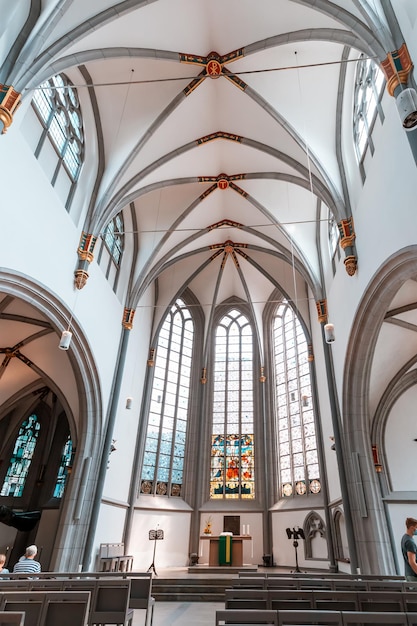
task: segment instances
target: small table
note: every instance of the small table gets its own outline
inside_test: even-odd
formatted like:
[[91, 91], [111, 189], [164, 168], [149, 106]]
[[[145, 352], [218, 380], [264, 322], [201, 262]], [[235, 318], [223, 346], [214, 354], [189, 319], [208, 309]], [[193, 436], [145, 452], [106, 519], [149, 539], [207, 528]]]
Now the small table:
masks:
[[[243, 566], [243, 540], [252, 540], [251, 535], [232, 535], [232, 559], [231, 566], [235, 567], [239, 567]], [[209, 566], [219, 566], [219, 536], [201, 535], [199, 539], [210, 540], [209, 551]]]

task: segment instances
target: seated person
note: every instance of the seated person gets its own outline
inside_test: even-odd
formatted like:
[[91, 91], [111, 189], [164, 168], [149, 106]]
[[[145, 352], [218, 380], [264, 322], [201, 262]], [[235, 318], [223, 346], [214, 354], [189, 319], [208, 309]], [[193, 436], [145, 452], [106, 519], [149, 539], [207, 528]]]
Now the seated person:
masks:
[[0, 575], [9, 573], [9, 571], [8, 569], [4, 567], [6, 560], [6, 555], [4, 554], [0, 554]]
[[32, 545], [27, 547], [24, 555], [19, 560], [15, 565], [13, 569], [13, 573], [28, 573], [32, 574], [41, 572], [41, 566], [39, 562], [33, 559], [37, 554], [37, 549], [36, 545]]

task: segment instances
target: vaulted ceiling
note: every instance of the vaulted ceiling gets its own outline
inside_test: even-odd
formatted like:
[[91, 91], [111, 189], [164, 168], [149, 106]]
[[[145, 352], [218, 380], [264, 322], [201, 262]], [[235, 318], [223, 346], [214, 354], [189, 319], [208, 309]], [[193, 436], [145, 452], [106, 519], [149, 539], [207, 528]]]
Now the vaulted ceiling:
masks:
[[[166, 306], [188, 286], [202, 305], [208, 321], [215, 305], [235, 296], [248, 304], [260, 324], [263, 308], [276, 289], [295, 302], [307, 319], [307, 286], [314, 301], [325, 297], [319, 240], [325, 249], [329, 211], [337, 222], [351, 215], [341, 156], [342, 111], [352, 113], [355, 61], [361, 54], [381, 60], [393, 46], [382, 16], [376, 13], [375, 3], [355, 0], [213, 0], [209, 3], [204, 0], [50, 0], [41, 4], [20, 0], [13, 17], [27, 13], [27, 39], [9, 73], [7, 81], [25, 96], [49, 77], [63, 71], [78, 89], [83, 109], [87, 150], [85, 168], [92, 162], [96, 181], [83, 230], [98, 235], [119, 211], [125, 213], [126, 245], [137, 246], [129, 304], [136, 307], [150, 289], [156, 306], [155, 329]], [[16, 352], [14, 363], [21, 368], [23, 361]], [[11, 304], [3, 299], [4, 311]], [[2, 346], [11, 344], [3, 337]]]

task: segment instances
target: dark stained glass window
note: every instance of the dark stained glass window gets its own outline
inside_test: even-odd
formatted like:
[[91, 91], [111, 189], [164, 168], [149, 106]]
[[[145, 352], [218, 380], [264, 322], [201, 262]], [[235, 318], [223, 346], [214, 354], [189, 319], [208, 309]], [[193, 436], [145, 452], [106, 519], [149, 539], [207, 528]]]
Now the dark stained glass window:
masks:
[[61, 457], [61, 459], [56, 482], [53, 495], [54, 498], [61, 498], [63, 495], [72, 459], [72, 441], [69, 435], [64, 445]]
[[21, 425], [18, 436], [16, 440], [13, 452], [4, 481], [0, 495], [5, 496], [21, 497], [23, 493], [30, 466], [34, 453], [40, 429], [40, 425], [36, 415], [32, 414]]

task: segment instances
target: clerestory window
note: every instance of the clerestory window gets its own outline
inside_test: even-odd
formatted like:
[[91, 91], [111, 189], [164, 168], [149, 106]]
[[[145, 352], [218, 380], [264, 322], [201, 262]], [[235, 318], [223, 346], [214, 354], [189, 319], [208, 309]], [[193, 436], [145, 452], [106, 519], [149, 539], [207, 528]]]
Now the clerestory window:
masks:
[[[51, 172], [51, 184], [58, 189], [60, 193], [66, 193], [66, 206], [68, 210], [75, 188], [75, 184], [79, 176], [84, 157], [84, 137], [83, 122], [77, 90], [63, 73], [50, 78], [39, 86], [35, 91], [32, 101], [32, 105], [44, 129], [41, 135], [35, 150], [35, 155], [44, 165], [48, 172]], [[57, 158], [52, 160], [50, 151], [46, 143], [53, 146]]]
[[101, 244], [98, 255], [97, 260], [108, 281], [112, 284], [114, 289], [117, 287], [120, 271], [125, 242], [123, 214], [119, 213], [108, 223], [101, 237]]
[[385, 82], [383, 73], [372, 59], [365, 58], [362, 54], [357, 64], [355, 82], [353, 120], [353, 131], [354, 143], [358, 162], [361, 163], [368, 148], [373, 155], [374, 149], [372, 138], [372, 131], [378, 114], [383, 122], [384, 116], [380, 102]]

